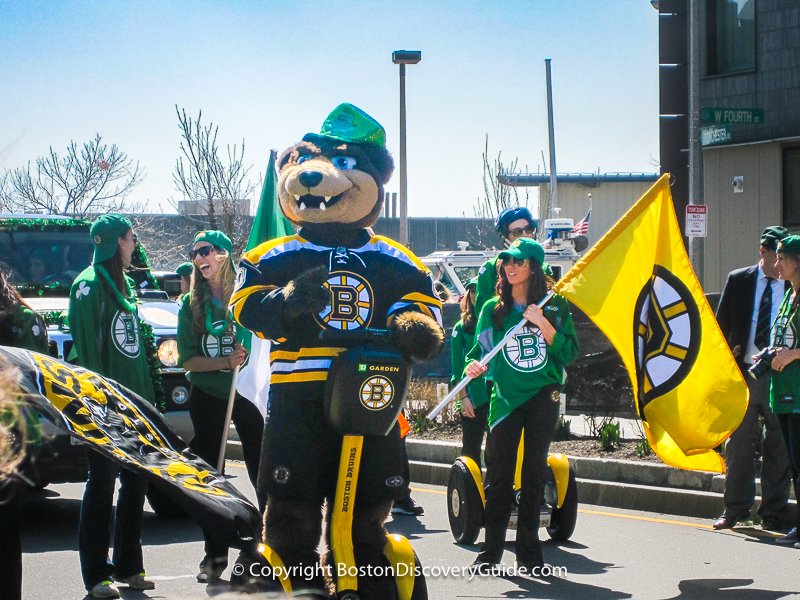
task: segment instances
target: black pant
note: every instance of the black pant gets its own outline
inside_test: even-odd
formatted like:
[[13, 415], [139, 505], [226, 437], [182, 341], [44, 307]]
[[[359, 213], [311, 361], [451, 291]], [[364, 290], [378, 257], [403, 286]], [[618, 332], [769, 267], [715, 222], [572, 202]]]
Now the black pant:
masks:
[[462, 428], [462, 446], [461, 455], [471, 457], [480, 467], [481, 463], [481, 454], [484, 435], [487, 429], [487, 424], [489, 408], [488, 403], [474, 409], [476, 417], [472, 418], [465, 417], [462, 413], [460, 417]]
[[[190, 449], [216, 469], [223, 437], [223, 431], [227, 409], [227, 399], [220, 399], [193, 385], [190, 396], [189, 403], [190, 416], [194, 429], [194, 436], [190, 443]], [[241, 442], [245, 463], [250, 481], [256, 489], [263, 425], [263, 419], [257, 407], [247, 399], [237, 394], [235, 398], [232, 419]], [[227, 547], [221, 547], [211, 542], [210, 536], [204, 531], [206, 559], [214, 562], [218, 568], [223, 569], [227, 564]], [[259, 506], [262, 513], [264, 506]]]
[[559, 388], [551, 386], [541, 391], [494, 426], [489, 435], [486, 460], [487, 464], [485, 526], [485, 545], [478, 559], [485, 562], [499, 563], [502, 557], [508, 523], [511, 512], [514, 493], [513, 487], [517, 453], [520, 437], [524, 428], [524, 455], [522, 469], [522, 484], [516, 536], [516, 558], [518, 562], [528, 564], [543, 564], [543, 559], [538, 534], [541, 506], [549, 446], [552, 440], [559, 412], [559, 401], [552, 399], [551, 393]]
[[[794, 486], [795, 498], [800, 498], [800, 414], [794, 413], [789, 414], [778, 414], [776, 415], [782, 431], [784, 440], [786, 444], [791, 466], [793, 487]], [[800, 510], [798, 510], [795, 525], [800, 531]]]
[[22, 486], [9, 479], [0, 479], [0, 581], [2, 581], [2, 591], [0, 591], [0, 598], [11, 600], [20, 600], [22, 596], [22, 558], [20, 538], [20, 529], [22, 492]]

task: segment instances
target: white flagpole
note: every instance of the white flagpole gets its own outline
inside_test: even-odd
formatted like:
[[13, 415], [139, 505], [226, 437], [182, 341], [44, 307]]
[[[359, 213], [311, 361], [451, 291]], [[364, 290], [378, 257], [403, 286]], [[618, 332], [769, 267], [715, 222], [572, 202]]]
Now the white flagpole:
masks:
[[239, 373], [240, 367], [238, 364], [234, 369], [232, 375], [232, 382], [228, 400], [226, 415], [223, 430], [222, 438], [217, 465], [217, 471], [221, 474], [223, 473], [228, 435], [236, 394], [236, 381]]
[[[479, 361], [480, 365], [485, 367], [498, 352], [529, 322], [524, 318], [506, 334], [502, 340]], [[468, 376], [459, 382], [456, 386], [427, 416], [428, 419], [432, 420], [468, 385], [472, 378]], [[554, 295], [554, 291], [549, 291], [545, 297], [537, 304], [538, 308], [544, 306]]]

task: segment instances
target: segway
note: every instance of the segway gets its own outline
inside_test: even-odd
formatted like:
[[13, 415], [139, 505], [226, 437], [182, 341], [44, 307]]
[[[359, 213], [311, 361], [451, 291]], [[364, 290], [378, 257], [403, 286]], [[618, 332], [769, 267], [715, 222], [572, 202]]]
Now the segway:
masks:
[[[340, 600], [359, 600], [359, 583], [352, 538], [352, 525], [364, 436], [386, 436], [393, 428], [402, 409], [411, 375], [411, 365], [391, 343], [391, 332], [381, 329], [342, 331], [327, 329], [320, 335], [329, 345], [349, 348], [334, 360], [329, 371], [325, 394], [325, 406], [328, 422], [343, 435], [336, 490], [331, 513], [331, 548], [335, 565], [337, 596]], [[383, 553], [394, 576], [397, 600], [427, 600], [427, 589], [418, 558], [409, 541], [401, 535], [387, 534]], [[282, 559], [270, 548], [262, 543], [258, 552], [273, 566], [283, 566]], [[291, 583], [287, 576], [279, 580], [285, 592], [292, 593]]]
[[[467, 545], [474, 544], [482, 527], [486, 500], [482, 472], [479, 465], [470, 457], [460, 456], [455, 461], [450, 471], [447, 493], [449, 522], [452, 535], [457, 543]], [[576, 477], [565, 454], [557, 453], [550, 453], [547, 460], [548, 468], [543, 493], [540, 516], [540, 527], [546, 527], [550, 538], [556, 541], [567, 541], [574, 531], [577, 519], [578, 499]], [[521, 436], [516, 463], [514, 487], [514, 501], [508, 528], [516, 528], [519, 503], [521, 496], [521, 473], [524, 450], [523, 436]]]

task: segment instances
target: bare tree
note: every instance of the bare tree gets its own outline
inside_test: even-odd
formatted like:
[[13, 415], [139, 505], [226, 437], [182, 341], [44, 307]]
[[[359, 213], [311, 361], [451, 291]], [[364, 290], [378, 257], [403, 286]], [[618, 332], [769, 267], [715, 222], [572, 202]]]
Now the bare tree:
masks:
[[241, 245], [239, 238], [246, 237], [248, 232], [242, 232], [239, 225], [244, 215], [242, 206], [248, 206], [255, 185], [249, 178], [250, 166], [244, 166], [245, 143], [242, 139], [241, 147], [227, 146], [227, 156], [223, 160], [217, 143], [218, 127], [212, 123], [202, 125], [202, 111], [195, 120], [188, 116], [185, 110], [176, 107], [182, 141], [180, 146], [181, 154], [177, 160], [173, 178], [177, 188], [186, 200], [195, 201], [199, 212], [207, 215], [208, 226], [225, 231], [237, 247]]
[[[488, 133], [485, 137], [485, 148], [482, 154], [484, 195], [478, 198], [475, 207], [475, 216], [484, 219], [494, 219], [506, 208], [513, 206], [528, 205], [530, 200], [527, 188], [525, 190], [524, 201], [520, 202], [520, 196], [518, 188], [501, 184], [498, 180], [499, 175], [517, 172], [518, 158], [514, 158], [507, 166], [502, 159], [502, 152], [498, 151], [497, 155], [490, 163], [488, 143]], [[485, 243], [488, 241], [490, 245], [495, 244], [497, 240], [480, 240]], [[483, 237], [482, 232], [478, 232], [479, 239]]]
[[0, 204], [4, 210], [12, 212], [30, 212], [84, 216], [93, 213], [120, 212], [131, 209], [125, 198], [144, 176], [139, 166], [115, 145], [109, 146], [103, 142], [99, 133], [95, 138], [79, 147], [75, 141], [70, 143], [64, 156], [59, 155], [51, 145], [48, 155], [39, 157], [32, 163], [12, 171], [6, 171], [0, 181]]

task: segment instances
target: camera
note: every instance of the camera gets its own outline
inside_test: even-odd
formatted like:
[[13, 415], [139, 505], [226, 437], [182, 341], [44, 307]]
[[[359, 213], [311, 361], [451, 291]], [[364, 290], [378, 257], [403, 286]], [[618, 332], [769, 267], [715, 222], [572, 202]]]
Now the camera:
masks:
[[768, 346], [760, 351], [758, 355], [756, 355], [754, 363], [748, 370], [749, 375], [754, 379], [760, 379], [762, 376], [771, 371], [771, 364], [772, 360], [776, 355], [776, 348]]

